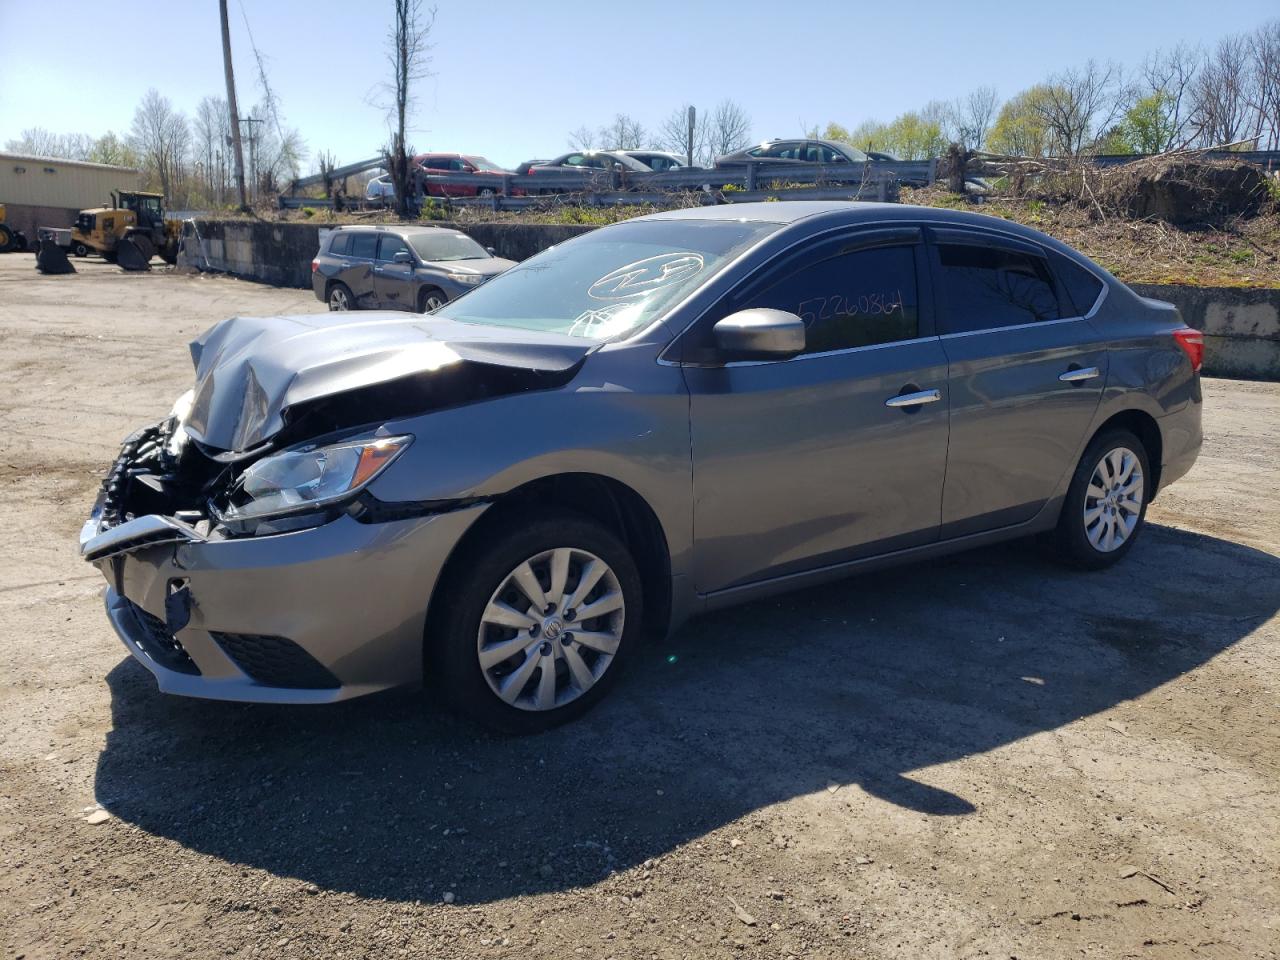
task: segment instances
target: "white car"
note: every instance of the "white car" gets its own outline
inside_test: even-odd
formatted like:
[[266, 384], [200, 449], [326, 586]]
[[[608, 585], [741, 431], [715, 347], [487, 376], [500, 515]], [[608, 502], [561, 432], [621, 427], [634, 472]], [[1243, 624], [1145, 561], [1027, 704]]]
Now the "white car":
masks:
[[372, 200], [383, 199], [394, 199], [395, 193], [390, 174], [386, 174], [370, 180], [366, 188], [366, 199]]

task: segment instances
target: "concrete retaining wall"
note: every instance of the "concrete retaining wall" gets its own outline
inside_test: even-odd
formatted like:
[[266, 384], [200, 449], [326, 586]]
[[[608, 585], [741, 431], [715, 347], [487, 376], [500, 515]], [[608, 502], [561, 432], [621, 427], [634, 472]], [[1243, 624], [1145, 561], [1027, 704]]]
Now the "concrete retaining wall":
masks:
[[1135, 284], [1131, 287], [1141, 295], [1171, 302], [1178, 307], [1185, 322], [1205, 334], [1204, 372], [1211, 375], [1270, 380], [1280, 380], [1280, 290], [1270, 289], [1197, 287], [1180, 285], [1151, 285]]
[[[1172, 302], [1178, 307], [1187, 323], [1206, 334], [1205, 372], [1211, 375], [1280, 380], [1280, 290], [1135, 284], [1132, 288], [1142, 295]], [[185, 260], [202, 269], [212, 269], [278, 285], [305, 288], [311, 285], [310, 265], [329, 226], [303, 222], [278, 223], [246, 220], [210, 220], [197, 222], [204, 254], [184, 254]], [[546, 248], [594, 229], [588, 226], [491, 223], [463, 226], [441, 223], [466, 232], [483, 246], [495, 248], [496, 254], [519, 262]]]
[[[311, 284], [311, 262], [319, 248], [321, 239], [333, 228], [326, 225], [302, 222], [277, 223], [249, 220], [200, 220], [195, 223], [201, 243], [198, 253], [187, 251], [183, 261], [199, 268], [216, 270], [281, 286], [308, 288]], [[526, 259], [546, 248], [588, 231], [592, 227], [571, 225], [474, 224], [463, 227], [450, 223], [439, 225], [463, 230], [483, 246], [493, 248], [498, 256], [518, 261]]]

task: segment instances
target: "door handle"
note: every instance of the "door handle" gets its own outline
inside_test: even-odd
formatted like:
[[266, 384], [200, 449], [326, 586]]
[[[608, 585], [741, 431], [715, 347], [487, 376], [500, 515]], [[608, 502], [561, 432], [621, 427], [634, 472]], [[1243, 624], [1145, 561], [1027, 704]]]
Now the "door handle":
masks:
[[1090, 380], [1096, 378], [1101, 374], [1097, 367], [1081, 368], [1071, 369], [1061, 374], [1058, 379], [1063, 382], [1075, 383]]
[[885, 407], [897, 408], [912, 407], [941, 400], [941, 392], [937, 388], [893, 396], [885, 401]]

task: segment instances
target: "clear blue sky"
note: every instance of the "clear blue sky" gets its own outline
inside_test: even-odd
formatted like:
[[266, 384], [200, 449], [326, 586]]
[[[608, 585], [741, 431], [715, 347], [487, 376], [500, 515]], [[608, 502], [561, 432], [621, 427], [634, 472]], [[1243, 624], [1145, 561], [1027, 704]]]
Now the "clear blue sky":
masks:
[[[606, 0], [438, 0], [431, 78], [421, 83], [410, 143], [416, 148], [481, 153], [504, 166], [564, 151], [568, 132], [583, 124], [597, 127], [624, 111], [651, 129], [686, 100], [707, 109], [724, 96], [738, 100], [751, 115], [755, 139], [796, 135], [807, 125], [880, 119], [990, 83], [1006, 98], [1057, 70], [1094, 58], [1135, 65], [1148, 49], [1250, 29], [1280, 12], [1275, 0], [1074, 0], [1025, 4], [917, 0], [908, 4], [829, 0], [675, 0], [647, 3]], [[216, 0], [0, 0], [0, 37], [4, 79], [0, 86], [0, 143], [35, 125], [61, 133], [127, 131], [135, 105], [151, 85], [190, 113], [204, 94], [224, 95]], [[374, 155], [387, 134], [383, 115], [366, 101], [370, 92], [387, 74], [384, 37], [392, 16], [392, 0], [230, 0], [233, 40], [242, 112], [259, 97], [241, 2], [289, 124], [301, 130], [312, 156], [327, 148], [345, 163]]]

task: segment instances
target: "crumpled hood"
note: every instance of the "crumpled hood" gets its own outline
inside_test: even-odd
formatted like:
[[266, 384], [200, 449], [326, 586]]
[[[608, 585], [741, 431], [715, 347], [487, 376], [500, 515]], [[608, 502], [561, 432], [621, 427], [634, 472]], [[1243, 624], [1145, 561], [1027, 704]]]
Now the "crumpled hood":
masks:
[[478, 325], [394, 312], [337, 312], [298, 316], [235, 317], [216, 324], [190, 344], [197, 375], [192, 405], [183, 428], [205, 446], [225, 451], [242, 452], [260, 446], [285, 426], [289, 408], [370, 386], [472, 364], [540, 372], [564, 372], [575, 366], [594, 347], [591, 341], [562, 335]]

